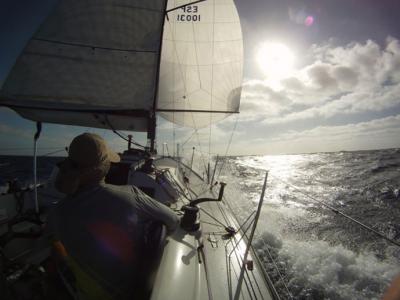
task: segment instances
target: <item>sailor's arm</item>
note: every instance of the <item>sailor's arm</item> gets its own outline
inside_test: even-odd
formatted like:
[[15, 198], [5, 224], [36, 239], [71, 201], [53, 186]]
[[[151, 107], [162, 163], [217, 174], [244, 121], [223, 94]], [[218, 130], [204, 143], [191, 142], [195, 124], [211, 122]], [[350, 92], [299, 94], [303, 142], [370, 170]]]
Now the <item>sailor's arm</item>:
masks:
[[136, 198], [136, 203], [142, 213], [145, 213], [151, 219], [159, 221], [166, 225], [167, 229], [169, 233], [173, 232], [178, 227], [179, 223], [179, 219], [177, 215], [169, 208], [165, 205], [153, 199], [137, 188], [133, 186], [133, 192]]

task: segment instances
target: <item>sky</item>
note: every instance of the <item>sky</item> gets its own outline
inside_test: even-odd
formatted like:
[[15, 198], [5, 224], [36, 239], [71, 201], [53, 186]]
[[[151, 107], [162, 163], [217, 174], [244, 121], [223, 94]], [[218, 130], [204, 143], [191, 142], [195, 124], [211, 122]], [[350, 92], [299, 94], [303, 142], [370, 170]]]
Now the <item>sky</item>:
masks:
[[[240, 112], [208, 128], [196, 131], [189, 128], [182, 128], [160, 119], [158, 123], [158, 146], [167, 143], [171, 153], [178, 142], [182, 147], [181, 151], [189, 152], [194, 145], [198, 151], [234, 155], [257, 154], [276, 154], [375, 149], [400, 147], [400, 2], [393, 0], [236, 0], [242, 27], [244, 46], [244, 76]], [[35, 29], [54, 5], [54, 0], [33, 1], [23, 0], [5, 0], [0, 3], [0, 85], [5, 79], [16, 58]], [[0, 154], [31, 154], [36, 123], [23, 119], [9, 108], [0, 108]], [[64, 148], [78, 134], [87, 131], [95, 132], [103, 136], [115, 150], [121, 151], [126, 147], [126, 143], [110, 131], [71, 126], [44, 124], [39, 146], [41, 155], [54, 152], [65, 154]], [[145, 134], [133, 133], [135, 140], [145, 144]]]

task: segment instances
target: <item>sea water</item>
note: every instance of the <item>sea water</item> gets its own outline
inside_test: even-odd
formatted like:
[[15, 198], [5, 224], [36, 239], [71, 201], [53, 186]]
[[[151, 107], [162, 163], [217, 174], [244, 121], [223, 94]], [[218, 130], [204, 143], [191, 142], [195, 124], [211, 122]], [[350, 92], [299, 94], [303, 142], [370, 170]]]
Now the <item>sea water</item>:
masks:
[[257, 206], [266, 170], [269, 171], [267, 188], [258, 228], [255, 247], [265, 267], [283, 299], [379, 299], [393, 278], [400, 273], [400, 248], [364, 229], [321, 204], [326, 204], [380, 232], [391, 239], [400, 242], [400, 148], [387, 150], [264, 156], [245, 156], [226, 158], [221, 180], [228, 182], [226, 194], [240, 220], [243, 221]]
[[[225, 196], [242, 222], [257, 206], [266, 170], [269, 171], [267, 188], [254, 245], [266, 269], [283, 299], [379, 299], [393, 278], [400, 273], [400, 248], [365, 230], [320, 203], [324, 203], [377, 230], [392, 239], [400, 241], [400, 149], [385, 150], [266, 156], [242, 156], [220, 159], [216, 174], [217, 179], [227, 182]], [[32, 157], [0, 156], [0, 189], [6, 189], [7, 181], [18, 178], [26, 185], [32, 182]], [[44, 180], [51, 174], [54, 164], [63, 158], [47, 157], [38, 159], [38, 173], [39, 181]], [[204, 167], [204, 162], [198, 161], [200, 166]], [[219, 167], [223, 167], [221, 174]]]

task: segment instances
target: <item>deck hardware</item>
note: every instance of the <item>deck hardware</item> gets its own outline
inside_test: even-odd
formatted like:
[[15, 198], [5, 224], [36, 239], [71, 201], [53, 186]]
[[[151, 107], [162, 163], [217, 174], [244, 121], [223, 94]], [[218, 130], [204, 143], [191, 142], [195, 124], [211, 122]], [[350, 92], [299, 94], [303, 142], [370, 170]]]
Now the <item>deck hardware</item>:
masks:
[[207, 168], [206, 172], [207, 170], [207, 184], [210, 184], [210, 164], [208, 161]]
[[41, 122], [37, 122], [36, 125], [37, 130], [34, 136], [34, 146], [33, 165], [33, 169], [34, 189], [34, 195], [35, 211], [38, 215], [39, 213], [39, 207], [37, 193], [37, 142], [40, 136], [40, 135], [42, 128], [42, 124]]
[[182, 206], [181, 210], [184, 212], [184, 216], [182, 218], [181, 223], [181, 227], [185, 230], [191, 232], [196, 231], [200, 228], [200, 224], [198, 212], [199, 212], [199, 208], [197, 205], [204, 202], [215, 202], [222, 201], [224, 190], [226, 183], [221, 182], [220, 186], [219, 194], [217, 199], [209, 198], [199, 198], [190, 202], [190, 204]]
[[263, 203], [266, 188], [268, 176], [269, 171], [266, 171], [264, 182], [258, 205], [257, 211], [255, 215], [251, 232], [248, 241], [245, 251], [243, 259], [243, 263], [241, 269], [238, 282], [235, 293], [233, 300], [238, 300], [240, 297], [241, 291], [241, 287], [243, 283], [247, 259], [248, 255], [252, 242], [257, 225]]
[[128, 136], [128, 150], [132, 149], [131, 148], [132, 140], [132, 136], [130, 133]]
[[192, 148], [192, 153], [190, 166], [190, 170], [192, 170], [193, 163], [194, 157], [195, 147]]
[[231, 226], [226, 226], [225, 228], [226, 234], [222, 235], [222, 239], [227, 240], [234, 236], [237, 232], [236, 229]]
[[181, 220], [181, 227], [185, 230], [191, 232], [193, 231], [197, 231], [200, 227], [200, 223], [198, 219], [198, 213], [199, 209], [197, 206], [185, 205], [180, 209], [184, 212], [184, 215]]
[[198, 261], [200, 265], [202, 262], [201, 256], [201, 252], [204, 247], [204, 246], [205, 245], [201, 244], [197, 247]]
[[214, 180], [215, 174], [217, 167], [219, 159], [219, 156], [217, 155], [215, 162], [214, 168], [212, 176], [210, 183], [210, 189], [212, 189]]
[[253, 260], [248, 260], [244, 263], [246, 263], [246, 266], [247, 270], [252, 271], [254, 270], [254, 267]]
[[216, 238], [214, 233], [209, 233], [208, 240], [210, 243], [213, 249], [214, 248], [218, 248], [218, 242], [217, 238]]

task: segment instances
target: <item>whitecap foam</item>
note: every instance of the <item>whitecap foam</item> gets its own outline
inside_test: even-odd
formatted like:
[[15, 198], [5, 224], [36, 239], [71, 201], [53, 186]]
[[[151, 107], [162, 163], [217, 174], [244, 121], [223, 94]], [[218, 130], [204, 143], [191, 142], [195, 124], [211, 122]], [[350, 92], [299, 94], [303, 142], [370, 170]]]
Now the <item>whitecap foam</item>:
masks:
[[[347, 153], [343, 155], [327, 154], [271, 156], [257, 157], [242, 157], [232, 160], [231, 175], [228, 171], [224, 175], [228, 184], [227, 189], [231, 192], [230, 203], [236, 206], [235, 212], [242, 221], [257, 207], [265, 170], [269, 168], [270, 172], [262, 213], [259, 221], [257, 239], [254, 246], [263, 259], [267, 259], [266, 243], [287, 282], [295, 299], [379, 299], [386, 288], [395, 275], [400, 272], [400, 249], [377, 239], [361, 229], [307, 198], [303, 192], [333, 206], [358, 219], [371, 225], [381, 225], [378, 229], [393, 237], [398, 235], [397, 227], [390, 227], [389, 219], [398, 224], [396, 216], [397, 207], [390, 200], [385, 211], [381, 205], [373, 205], [381, 197], [379, 189], [389, 178], [392, 189], [398, 194], [398, 180], [388, 170], [372, 178], [369, 174], [371, 163], [377, 159], [368, 153]], [[279, 277], [271, 264], [266, 263], [266, 267], [274, 281], [279, 286]], [[298, 187], [303, 193], [297, 192], [292, 186]]]
[[307, 241], [285, 240], [279, 252], [279, 256], [287, 261], [291, 269], [292, 275], [291, 281], [288, 286], [293, 285], [300, 281], [306, 290], [307, 286], [314, 289], [322, 290], [326, 296], [335, 298], [346, 299], [377, 299], [381, 297], [381, 292], [390, 282], [400, 270], [394, 261], [386, 260], [380, 260], [372, 253], [356, 253], [343, 247], [342, 245], [333, 246], [324, 241]]

